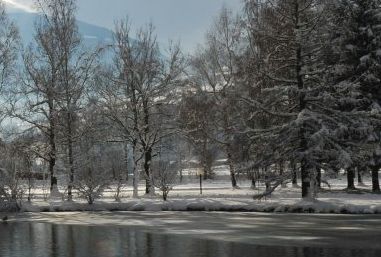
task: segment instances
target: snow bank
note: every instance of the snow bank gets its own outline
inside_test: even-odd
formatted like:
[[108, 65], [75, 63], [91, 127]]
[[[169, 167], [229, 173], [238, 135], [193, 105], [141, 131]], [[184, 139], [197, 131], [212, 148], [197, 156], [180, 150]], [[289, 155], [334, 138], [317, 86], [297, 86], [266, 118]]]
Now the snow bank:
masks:
[[[73, 202], [63, 202], [61, 197], [51, 198], [44, 202], [44, 193], [41, 186], [35, 189], [31, 204], [26, 202], [21, 205], [22, 211], [31, 212], [98, 211], [218, 211], [241, 212], [278, 212], [301, 213], [374, 214], [381, 214], [381, 194], [371, 194], [371, 179], [368, 175], [363, 177], [364, 184], [357, 185], [358, 191], [346, 191], [346, 178], [343, 174], [334, 179], [330, 179], [331, 188], [324, 186], [318, 196], [319, 200], [311, 201], [300, 201], [300, 188], [296, 188], [289, 184], [285, 187], [280, 187], [269, 196], [261, 201], [253, 200], [253, 195], [261, 193], [265, 190], [265, 184], [257, 183], [257, 189], [251, 189], [251, 181], [243, 180], [239, 181], [240, 189], [231, 189], [231, 181], [221, 180], [209, 180], [203, 181], [203, 192], [200, 196], [198, 179], [177, 186], [171, 191], [167, 202], [162, 201], [160, 195], [152, 196], [143, 196], [145, 192], [145, 185], [141, 184], [139, 193], [144, 197], [137, 199], [132, 199], [132, 185], [123, 186], [121, 194], [122, 202], [114, 202], [115, 188], [111, 188], [103, 194], [102, 198], [92, 205], [88, 205], [85, 200], [75, 197]], [[64, 188], [60, 188], [63, 193]]]
[[356, 204], [338, 203], [314, 200], [315, 201], [297, 201], [289, 203], [283, 203], [275, 201], [263, 201], [261, 202], [248, 199], [219, 199], [175, 199], [164, 202], [160, 200], [152, 199], [142, 199], [130, 200], [123, 202], [97, 202], [91, 205], [83, 202], [53, 202], [49, 203], [43, 202], [30, 204], [25, 202], [21, 207], [23, 212], [57, 212], [80, 211], [202, 211], [247, 212], [271, 212], [294, 213], [322, 213], [351, 214], [381, 214], [381, 204]]

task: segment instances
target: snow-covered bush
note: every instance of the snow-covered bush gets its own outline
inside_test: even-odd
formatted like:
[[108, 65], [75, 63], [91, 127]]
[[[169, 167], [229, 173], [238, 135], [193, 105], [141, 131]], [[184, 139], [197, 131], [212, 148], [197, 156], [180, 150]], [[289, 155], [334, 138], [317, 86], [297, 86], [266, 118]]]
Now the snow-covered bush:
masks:
[[159, 189], [162, 193], [163, 200], [166, 201], [169, 193], [173, 188], [173, 187], [178, 181], [178, 176], [179, 166], [177, 162], [173, 162], [160, 160], [153, 163], [152, 168], [152, 181], [154, 186]]
[[128, 163], [127, 150], [119, 148], [116, 146], [111, 146], [107, 148], [109, 149], [105, 149], [102, 155], [102, 164], [105, 170], [107, 170], [110, 175], [112, 179], [112, 186], [114, 193], [114, 197], [115, 201], [120, 202], [121, 200], [121, 193], [123, 185], [128, 181], [127, 173], [128, 171]]
[[22, 152], [18, 149], [16, 145], [6, 145], [2, 143], [0, 147], [1, 148], [0, 161], [0, 209], [3, 210], [13, 211], [19, 209], [18, 201], [22, 198], [23, 194], [23, 190], [20, 184], [20, 178], [19, 174], [23, 172], [26, 167]]
[[78, 154], [75, 160], [75, 173], [73, 187], [78, 192], [79, 196], [85, 198], [89, 204], [93, 204], [95, 200], [101, 197], [105, 189], [107, 189], [111, 182], [111, 174], [104, 159], [102, 158], [103, 154], [104, 146], [97, 141], [97, 134], [88, 133], [81, 138], [81, 142], [79, 143]]
[[103, 171], [101, 167], [97, 167], [93, 166], [94, 167], [87, 167], [82, 169], [77, 173], [76, 178], [74, 183], [74, 187], [78, 192], [79, 196], [85, 198], [89, 204], [93, 204], [95, 200], [100, 198], [105, 190], [109, 187], [111, 181], [108, 174], [104, 171]]

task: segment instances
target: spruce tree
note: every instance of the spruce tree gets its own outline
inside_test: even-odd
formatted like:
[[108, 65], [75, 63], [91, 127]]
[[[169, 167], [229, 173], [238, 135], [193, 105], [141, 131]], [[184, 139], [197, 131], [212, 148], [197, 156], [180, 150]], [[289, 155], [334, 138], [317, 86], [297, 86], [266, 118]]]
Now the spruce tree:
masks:
[[[327, 6], [323, 1], [287, 0], [276, 1], [248, 1], [260, 7], [255, 9], [257, 13], [251, 15], [256, 18], [249, 20], [250, 33], [253, 35], [255, 47], [251, 47], [257, 55], [260, 64], [257, 70], [259, 74], [256, 79], [256, 83], [251, 85], [260, 93], [244, 100], [255, 109], [252, 116], [260, 118], [264, 114], [268, 116], [270, 121], [266, 127], [250, 129], [252, 139], [262, 137], [267, 138], [257, 161], [258, 165], [267, 166], [283, 162], [294, 162], [299, 163], [302, 181], [302, 198], [314, 197], [314, 190], [318, 180], [318, 171], [322, 168], [326, 170], [333, 165], [344, 167], [351, 162], [349, 150], [343, 146], [343, 138], [338, 136], [343, 126], [352, 122], [346, 114], [336, 109], [336, 102], [342, 97], [334, 89], [325, 83], [324, 76], [327, 72], [325, 62], [325, 50]], [[291, 179], [292, 169], [283, 175], [280, 179]]]
[[343, 112], [347, 112], [354, 122], [342, 132], [341, 136], [347, 140], [347, 146], [351, 148], [351, 158], [354, 166], [364, 166], [364, 161], [372, 171], [373, 192], [380, 192], [378, 173], [381, 166], [380, 136], [381, 112], [381, 0], [336, 0], [331, 3], [330, 38], [329, 42], [331, 54], [330, 59], [331, 71], [328, 81], [342, 97], [338, 103], [337, 108]]

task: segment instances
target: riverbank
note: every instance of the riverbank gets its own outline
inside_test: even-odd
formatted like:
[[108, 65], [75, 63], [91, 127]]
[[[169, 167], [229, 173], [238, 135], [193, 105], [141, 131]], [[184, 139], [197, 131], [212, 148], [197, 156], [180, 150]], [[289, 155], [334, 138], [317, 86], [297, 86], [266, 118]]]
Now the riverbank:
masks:
[[253, 195], [259, 194], [265, 191], [265, 185], [259, 183], [256, 189], [251, 188], [250, 181], [244, 180], [239, 180], [239, 189], [232, 189], [229, 180], [211, 180], [203, 181], [202, 195], [200, 191], [198, 181], [186, 181], [182, 184], [175, 186], [168, 196], [168, 201], [163, 201], [158, 190], [154, 196], [146, 196], [144, 182], [139, 186], [139, 199], [132, 198], [132, 185], [126, 184], [120, 190], [120, 202], [115, 202], [115, 185], [111, 185], [92, 205], [87, 204], [86, 200], [81, 198], [75, 192], [74, 201], [70, 202], [65, 201], [65, 185], [59, 188], [60, 192], [58, 197], [51, 199], [41, 185], [37, 184], [33, 190], [31, 203], [22, 200], [20, 206], [22, 212], [54, 212], [77, 211], [212, 211], [240, 212], [297, 213], [368, 214], [381, 214], [381, 194], [371, 193], [371, 183], [369, 177], [364, 177], [364, 183], [356, 185], [357, 190], [346, 191], [346, 178], [341, 176], [336, 179], [331, 179], [330, 187], [324, 184], [317, 196], [317, 200], [311, 201], [301, 200], [300, 189], [289, 184], [284, 187], [279, 187], [269, 196], [260, 200], [254, 200]]
[[381, 195], [377, 194], [357, 194], [337, 193], [333, 194], [327, 193], [325, 196], [318, 199], [309, 201], [296, 198], [282, 198], [276, 195], [269, 199], [259, 201], [248, 198], [216, 198], [176, 198], [165, 201], [158, 199], [147, 198], [135, 199], [128, 199], [121, 202], [110, 201], [98, 201], [91, 205], [83, 201], [75, 201], [71, 202], [63, 201], [35, 201], [31, 203], [25, 202], [21, 203], [21, 212], [56, 212], [79, 211], [205, 211], [244, 212], [292, 213], [351, 214], [381, 214]]

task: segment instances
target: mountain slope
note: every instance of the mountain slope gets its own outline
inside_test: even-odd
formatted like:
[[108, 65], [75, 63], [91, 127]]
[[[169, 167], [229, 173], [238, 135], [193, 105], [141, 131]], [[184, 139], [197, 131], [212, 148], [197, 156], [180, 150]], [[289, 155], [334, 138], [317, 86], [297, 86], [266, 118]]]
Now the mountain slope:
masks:
[[[108, 29], [87, 23], [86, 22], [78, 21], [78, 25], [79, 33], [83, 36], [84, 45], [88, 47], [92, 47], [98, 44], [106, 44], [112, 42], [112, 31]], [[39, 15], [35, 13], [21, 12], [16, 13], [8, 13], [9, 17], [16, 23], [19, 29], [22, 40], [25, 45], [33, 41], [34, 30], [34, 26], [35, 22]]]

